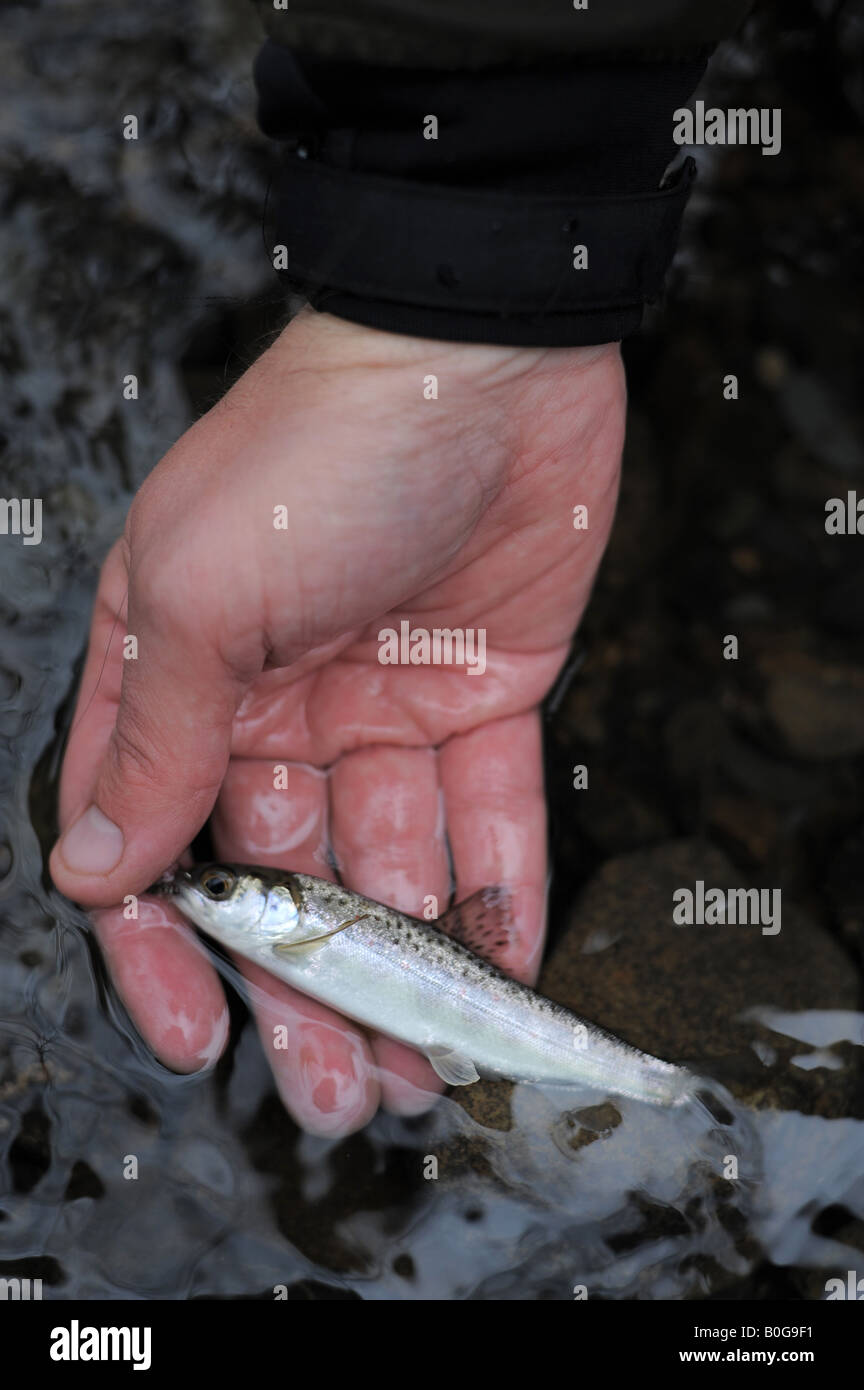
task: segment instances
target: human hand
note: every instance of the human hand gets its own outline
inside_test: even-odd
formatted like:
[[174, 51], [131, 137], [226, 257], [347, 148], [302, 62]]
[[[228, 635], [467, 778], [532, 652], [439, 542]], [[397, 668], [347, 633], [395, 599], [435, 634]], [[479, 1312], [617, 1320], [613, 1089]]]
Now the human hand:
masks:
[[[388, 335], [304, 310], [217, 405], [184, 434], [144, 483], [101, 575], [79, 703], [64, 763], [60, 802], [61, 839], [50, 861], [60, 891], [90, 908], [113, 979], [139, 1031], [168, 1067], [190, 1072], [215, 1061], [227, 1037], [227, 1009], [215, 969], [169, 905], [144, 896], [132, 921], [115, 905], [144, 890], [178, 857], [211, 814], [218, 856], [331, 876], [330, 849], [347, 886], [413, 914], [431, 894], [444, 910], [450, 890], [449, 845], [458, 900], [491, 883], [508, 884], [517, 917], [504, 968], [531, 983], [543, 948], [546, 857], [539, 704], [563, 663], [608, 537], [616, 496], [626, 397], [618, 347], [547, 350], [452, 344]], [[423, 1109], [440, 1084], [425, 1059], [389, 1038], [375, 1037], [248, 963], [238, 962], [252, 985], [252, 1003], [281, 1096], [301, 1126], [321, 1134], [345, 1134], [366, 1124], [380, 1102], [401, 1113]], [[379, 664], [378, 631], [410, 626], [486, 629], [486, 669]], [[572, 527], [576, 504], [588, 506], [588, 530]], [[287, 1026], [291, 1047], [273, 1048], [275, 1025]], [[137, 659], [123, 660], [124, 635], [137, 638]], [[439, 399], [424, 399], [424, 379], [437, 376]]]

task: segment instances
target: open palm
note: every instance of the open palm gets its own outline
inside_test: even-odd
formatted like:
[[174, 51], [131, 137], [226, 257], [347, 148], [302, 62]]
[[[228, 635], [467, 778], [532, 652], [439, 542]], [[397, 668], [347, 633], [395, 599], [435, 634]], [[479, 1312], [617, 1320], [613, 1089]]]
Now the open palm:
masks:
[[[454, 880], [457, 899], [491, 883], [507, 883], [515, 899], [515, 928], [501, 964], [525, 981], [535, 978], [542, 947], [546, 869], [538, 704], [561, 668], [604, 548], [613, 513], [624, 418], [623, 376], [616, 348], [549, 350], [487, 348], [404, 339], [303, 313], [213, 410], [188, 431], [149, 477], [103, 570], [76, 719], [64, 766], [60, 821], [66, 832], [51, 861], [60, 889], [91, 907], [112, 975], [140, 1031], [167, 1065], [189, 1071], [216, 1059], [228, 1034], [225, 1001], [211, 963], [169, 907], [145, 896], [132, 916], [115, 905], [141, 891], [183, 851], [209, 814], [219, 856], [332, 876], [334, 862], [345, 885], [417, 915], [444, 911]], [[371, 1035], [264, 972], [241, 963], [280, 1094], [301, 1125], [318, 1133], [343, 1134], [364, 1124], [380, 1102], [400, 1112], [421, 1109], [440, 1084], [426, 1061], [395, 1041]], [[406, 622], [416, 629], [483, 630], [486, 670], [470, 674], [464, 665], [382, 665], [380, 633]], [[573, 507], [587, 507], [588, 529], [573, 529]]]

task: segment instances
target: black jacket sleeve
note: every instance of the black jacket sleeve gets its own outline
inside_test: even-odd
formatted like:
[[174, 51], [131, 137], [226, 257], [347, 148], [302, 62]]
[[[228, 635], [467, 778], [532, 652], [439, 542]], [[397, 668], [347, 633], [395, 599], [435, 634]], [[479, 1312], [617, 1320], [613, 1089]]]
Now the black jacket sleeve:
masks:
[[743, 0], [660, 0], [590, 0], [582, 11], [569, 0], [295, 0], [285, 11], [259, 1], [270, 35], [255, 65], [261, 127], [286, 145], [271, 197], [275, 262], [316, 307], [370, 326], [440, 338], [517, 344], [572, 345], [618, 340], [638, 327], [645, 303], [656, 297], [671, 259], [693, 171], [688, 161], [671, 174], [673, 112], [684, 104], [699, 80], [714, 41], [736, 26], [750, 5]]

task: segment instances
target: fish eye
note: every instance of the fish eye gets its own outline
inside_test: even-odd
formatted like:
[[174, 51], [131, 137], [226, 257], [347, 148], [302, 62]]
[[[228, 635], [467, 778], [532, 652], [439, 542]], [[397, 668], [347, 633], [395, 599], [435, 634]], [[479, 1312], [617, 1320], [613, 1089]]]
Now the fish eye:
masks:
[[223, 869], [214, 869], [206, 872], [201, 879], [201, 886], [208, 896], [217, 901], [226, 899], [230, 894], [236, 882], [236, 878], [230, 871]]

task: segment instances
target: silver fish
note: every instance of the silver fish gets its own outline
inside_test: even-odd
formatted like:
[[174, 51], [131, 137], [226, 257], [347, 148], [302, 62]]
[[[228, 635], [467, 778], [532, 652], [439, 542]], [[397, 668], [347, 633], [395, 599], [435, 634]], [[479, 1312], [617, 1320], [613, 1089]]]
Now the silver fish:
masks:
[[692, 1099], [698, 1081], [691, 1072], [642, 1052], [507, 976], [484, 958], [505, 944], [512, 902], [505, 889], [485, 889], [454, 908], [434, 924], [416, 919], [330, 882], [304, 874], [229, 864], [211, 864], [167, 874], [154, 891], [169, 894], [187, 918], [222, 944], [354, 1020], [424, 1052], [438, 1075], [449, 1085], [468, 1085], [483, 1075], [547, 1085], [579, 1085], [668, 1107]]

